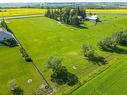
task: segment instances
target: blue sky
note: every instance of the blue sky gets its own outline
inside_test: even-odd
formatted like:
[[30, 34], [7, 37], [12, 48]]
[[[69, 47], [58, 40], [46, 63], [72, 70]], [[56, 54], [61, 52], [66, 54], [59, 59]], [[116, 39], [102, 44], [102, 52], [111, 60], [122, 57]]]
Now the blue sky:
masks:
[[76, 2], [74, 1], [79, 2], [127, 2], [127, 0], [0, 0], [0, 3], [4, 3], [17, 2]]

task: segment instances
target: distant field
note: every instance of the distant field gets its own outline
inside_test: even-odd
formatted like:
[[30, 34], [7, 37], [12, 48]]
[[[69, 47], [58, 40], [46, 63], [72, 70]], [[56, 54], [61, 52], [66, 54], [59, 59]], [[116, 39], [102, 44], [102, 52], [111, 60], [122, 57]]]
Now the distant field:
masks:
[[[95, 72], [102, 67], [106, 67], [105, 66], [101, 66], [95, 65], [84, 58], [82, 54], [81, 53], [81, 45], [88, 42], [92, 44], [97, 49], [97, 53], [102, 56], [109, 56], [107, 59], [109, 64], [113, 64], [120, 63], [126, 60], [125, 58], [126, 58], [124, 54], [120, 54], [107, 52], [100, 51], [98, 47], [97, 46], [97, 42], [106, 36], [108, 36], [112, 34], [112, 33], [122, 29], [126, 29], [126, 25], [127, 25], [126, 21], [127, 19], [126, 15], [116, 15], [110, 14], [112, 15], [108, 15], [102, 14], [104, 15], [99, 15], [99, 16], [102, 21], [102, 23], [97, 24], [96, 26], [94, 22], [85, 22], [85, 26], [89, 28], [87, 29], [83, 28], [83, 29], [73, 27], [68, 25], [60, 24], [57, 21], [44, 17], [29, 18], [19, 19], [8, 20], [8, 23], [10, 27], [14, 32], [28, 52], [35, 62], [35, 63], [53, 87], [54, 87], [54, 85], [50, 80], [51, 71], [46, 68], [46, 64], [45, 64], [49, 56], [59, 56], [63, 58], [63, 63], [69, 70], [71, 72], [75, 74], [79, 77], [80, 82], [83, 83], [85, 79], [92, 75], [92, 72]], [[63, 95], [63, 93], [66, 93], [75, 88], [76, 87], [70, 87], [66, 85], [62, 86], [59, 86], [59, 90], [58, 88], [57, 91], [56, 95]], [[79, 91], [78, 89], [79, 94], [73, 94], [76, 95], [84, 95], [83, 90]], [[105, 94], [108, 95], [120, 95], [120, 94], [114, 92], [114, 94]], [[103, 82], [104, 81], [100, 81], [98, 85], [101, 87], [101, 82]], [[114, 81], [114, 79], [109, 77], [109, 80]], [[93, 95], [103, 95], [101, 94], [90, 94]], [[76, 70], [72, 68], [74, 67], [72, 66], [76, 66]], [[107, 81], [107, 86], [111, 83]], [[113, 78], [115, 78], [115, 80], [117, 80], [117, 76]], [[85, 90], [87, 93], [87, 88]], [[126, 88], [124, 90], [126, 93]], [[91, 86], [90, 90], [93, 87]], [[123, 67], [119, 66], [124, 69]], [[124, 64], [127, 62], [123, 63]]]
[[46, 11], [42, 9], [36, 9], [32, 8], [34, 9], [30, 8], [22, 8], [20, 9], [0, 9], [4, 12], [0, 12], [0, 17], [13, 16], [27, 15], [38, 14], [42, 14]]
[[[0, 17], [14, 16], [30, 15], [35, 14], [44, 14], [46, 10], [44, 9], [38, 9], [34, 8], [36, 9], [32, 8], [22, 8], [20, 9], [0, 9], [4, 12], [0, 12]], [[86, 9], [86, 10], [89, 14], [90, 12], [93, 13], [127, 13], [127, 9]]]
[[87, 9], [86, 11], [88, 12], [101, 13], [127, 13], [127, 9]]

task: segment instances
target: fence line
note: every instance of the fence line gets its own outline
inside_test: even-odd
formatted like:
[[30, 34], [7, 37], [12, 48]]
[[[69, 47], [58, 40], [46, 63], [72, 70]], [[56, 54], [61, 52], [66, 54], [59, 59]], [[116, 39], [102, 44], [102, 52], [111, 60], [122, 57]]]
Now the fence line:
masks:
[[[39, 75], [43, 81], [45, 81], [46, 84], [45, 89], [49, 89], [50, 91], [49, 90], [47, 94], [49, 94], [49, 93], [53, 92], [53, 89], [52, 88], [46, 79], [38, 68], [35, 64], [33, 60], [31, 59], [30, 63], [31, 63], [33, 67]], [[19, 50], [22, 49], [23, 49], [23, 50], [25, 53], [26, 54], [29, 56], [24, 47], [23, 46], [14, 33], [8, 26], [4, 20], [3, 21], [3, 22], [5, 25], [6, 26], [2, 25], [8, 32], [12, 33], [16, 40], [17, 40], [19, 48]], [[20, 52], [22, 53], [21, 50]]]

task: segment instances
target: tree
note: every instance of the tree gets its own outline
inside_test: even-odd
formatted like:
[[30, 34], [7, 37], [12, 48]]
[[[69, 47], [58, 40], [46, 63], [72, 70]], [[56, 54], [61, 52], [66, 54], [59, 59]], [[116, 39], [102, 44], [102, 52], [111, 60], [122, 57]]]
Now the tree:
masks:
[[77, 11], [77, 16], [81, 16], [83, 20], [84, 18], [85, 20], [86, 14], [86, 10], [82, 9], [84, 8], [79, 8], [79, 6], [76, 11]]
[[127, 31], [118, 31], [120, 32], [115, 32], [117, 33], [113, 34], [113, 37], [117, 38], [117, 42], [120, 44], [125, 45], [127, 44]]
[[88, 57], [90, 59], [94, 57], [94, 51], [95, 51], [93, 47], [92, 48], [92, 44], [91, 46], [88, 42], [87, 44], [83, 44], [82, 47], [82, 51], [85, 57]]
[[78, 26], [81, 24], [81, 20], [85, 18], [86, 17], [86, 13], [85, 10], [78, 7], [79, 8], [70, 9], [72, 8], [66, 8], [60, 9], [62, 8], [58, 9], [47, 9], [47, 11], [45, 15], [46, 16], [50, 18], [54, 19], [67, 24]]
[[56, 83], [60, 85], [68, 83], [67, 84], [70, 86], [72, 86], [76, 84], [77, 82], [78, 84], [78, 77], [73, 74], [69, 72], [68, 71], [65, 66], [62, 66], [62, 62], [61, 58], [57, 57], [50, 57], [48, 60], [47, 64], [48, 68], [52, 69], [53, 73], [52, 75], [51, 73], [51, 81]]
[[1, 22], [1, 25], [6, 29], [8, 29], [8, 27], [5, 21], [5, 20], [4, 18]]
[[77, 26], [81, 25], [80, 24], [80, 21], [78, 17], [79, 16], [74, 16], [73, 15], [71, 24]]
[[45, 16], [50, 18], [51, 13], [49, 8], [47, 8], [47, 12], [46, 12]]
[[56, 70], [60, 67], [62, 66], [62, 59], [58, 57], [51, 57], [53, 56], [49, 57], [49, 58], [47, 62], [47, 66], [49, 69]]
[[107, 37], [102, 40], [98, 43], [99, 47], [104, 50], [110, 50], [111, 51], [117, 47], [118, 43], [118, 41], [116, 37], [110, 36], [112, 37]]
[[91, 46], [88, 42], [87, 44], [83, 44], [82, 47], [82, 51], [84, 55], [84, 57], [87, 57], [89, 61], [91, 61], [96, 64], [100, 65], [101, 64], [99, 63], [104, 64], [107, 62], [104, 57], [99, 56], [96, 54], [95, 56], [95, 50], [92, 45]]

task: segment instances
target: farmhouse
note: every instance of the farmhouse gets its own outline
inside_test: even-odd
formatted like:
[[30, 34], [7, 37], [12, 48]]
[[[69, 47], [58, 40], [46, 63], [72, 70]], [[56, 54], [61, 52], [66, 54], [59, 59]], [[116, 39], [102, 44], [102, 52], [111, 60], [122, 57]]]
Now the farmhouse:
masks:
[[14, 35], [9, 32], [3, 32], [3, 30], [4, 29], [0, 28], [0, 45], [5, 45], [9, 46], [13, 47], [11, 46], [16, 46], [18, 43], [14, 36], [12, 36]]

